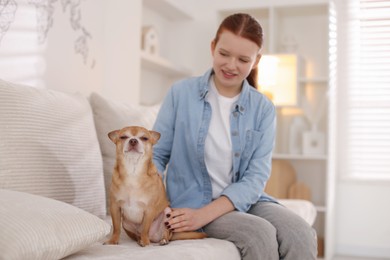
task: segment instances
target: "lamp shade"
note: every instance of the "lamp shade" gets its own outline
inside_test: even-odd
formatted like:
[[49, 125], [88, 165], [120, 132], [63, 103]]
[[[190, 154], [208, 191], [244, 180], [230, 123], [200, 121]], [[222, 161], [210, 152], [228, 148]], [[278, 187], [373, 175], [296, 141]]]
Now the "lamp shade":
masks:
[[296, 106], [298, 103], [298, 59], [297, 55], [291, 54], [278, 54], [276, 55], [263, 55], [261, 58], [259, 63], [258, 74], [259, 91], [268, 96], [276, 106]]

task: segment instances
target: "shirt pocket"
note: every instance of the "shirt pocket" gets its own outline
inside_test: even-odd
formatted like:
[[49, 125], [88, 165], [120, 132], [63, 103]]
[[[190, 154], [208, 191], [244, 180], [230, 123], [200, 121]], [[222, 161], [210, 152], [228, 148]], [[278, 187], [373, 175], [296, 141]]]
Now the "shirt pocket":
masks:
[[258, 131], [252, 130], [248, 130], [246, 131], [245, 144], [243, 154], [243, 158], [247, 160], [251, 158], [256, 149], [260, 147], [262, 138], [263, 137], [263, 133]]

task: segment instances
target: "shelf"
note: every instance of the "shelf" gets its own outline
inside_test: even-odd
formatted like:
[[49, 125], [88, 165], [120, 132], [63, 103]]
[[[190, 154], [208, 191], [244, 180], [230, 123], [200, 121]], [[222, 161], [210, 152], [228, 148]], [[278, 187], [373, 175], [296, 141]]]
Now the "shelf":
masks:
[[328, 82], [328, 78], [326, 77], [322, 77], [306, 78], [302, 77], [298, 79], [298, 82], [304, 84], [312, 83], [323, 84], [327, 84]]
[[191, 15], [183, 10], [175, 6], [167, 0], [143, 0], [143, 4], [147, 7], [162, 15], [171, 20], [189, 20], [193, 19]]
[[298, 160], [327, 160], [327, 156], [325, 155], [312, 155], [294, 154], [275, 153], [274, 153], [272, 157], [272, 159], [279, 159]]
[[153, 70], [164, 74], [168, 76], [184, 77], [188, 77], [192, 75], [191, 71], [187, 69], [177, 66], [171, 63], [171, 62], [164, 58], [156, 55], [152, 55], [147, 53], [143, 51], [141, 51], [141, 66], [147, 69]]

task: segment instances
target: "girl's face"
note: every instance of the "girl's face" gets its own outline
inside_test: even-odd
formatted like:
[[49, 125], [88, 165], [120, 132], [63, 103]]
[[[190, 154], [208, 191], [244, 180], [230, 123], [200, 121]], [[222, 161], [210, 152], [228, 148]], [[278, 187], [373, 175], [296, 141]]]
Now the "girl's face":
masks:
[[225, 29], [220, 35], [217, 44], [213, 41], [211, 44], [211, 48], [213, 59], [213, 69], [215, 74], [214, 78], [216, 86], [220, 94], [228, 97], [232, 97], [240, 93], [243, 80], [248, 76], [251, 71], [258, 63], [260, 59], [259, 48], [257, 44], [245, 38], [236, 35]]

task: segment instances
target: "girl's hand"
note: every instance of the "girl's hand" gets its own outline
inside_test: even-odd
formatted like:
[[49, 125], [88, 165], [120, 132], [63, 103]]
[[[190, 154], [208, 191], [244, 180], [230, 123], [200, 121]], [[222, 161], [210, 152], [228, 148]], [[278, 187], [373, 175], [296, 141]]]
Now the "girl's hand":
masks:
[[170, 212], [165, 212], [166, 214], [165, 226], [172, 231], [176, 232], [191, 231], [195, 231], [201, 228], [214, 220], [219, 217], [225, 214], [234, 210], [234, 206], [228, 198], [224, 196], [222, 196], [207, 205], [202, 208], [197, 209], [185, 208], [175, 208]]
[[167, 228], [174, 232], [193, 231], [197, 230], [207, 224], [201, 210], [202, 209], [179, 208], [174, 208], [171, 212], [167, 214], [167, 220], [165, 224]]

